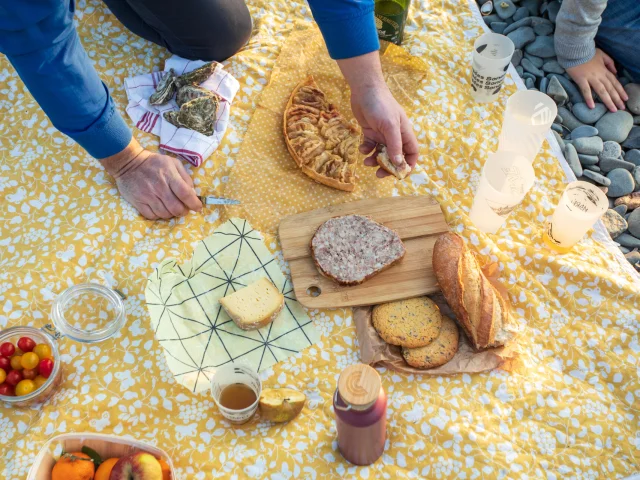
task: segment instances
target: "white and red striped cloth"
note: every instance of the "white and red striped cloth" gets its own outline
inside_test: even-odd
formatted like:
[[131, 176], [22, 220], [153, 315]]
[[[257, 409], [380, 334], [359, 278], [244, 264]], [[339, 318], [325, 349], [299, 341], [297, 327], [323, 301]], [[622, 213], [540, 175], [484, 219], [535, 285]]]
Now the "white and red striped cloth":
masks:
[[230, 106], [239, 88], [239, 83], [234, 77], [223, 69], [223, 65], [219, 64], [214, 72], [201, 86], [218, 94], [222, 99], [216, 115], [215, 129], [212, 136], [207, 136], [186, 128], [178, 128], [163, 119], [163, 112], [170, 110], [179, 110], [174, 98], [166, 105], [154, 106], [148, 103], [149, 98], [164, 75], [172, 68], [180, 75], [195, 69], [206, 62], [200, 61], [190, 61], [177, 56], [173, 56], [165, 62], [165, 71], [136, 76], [125, 80], [125, 87], [129, 101], [126, 111], [138, 129], [160, 136], [160, 148], [176, 155], [198, 166], [214, 152], [222, 140], [229, 122]]

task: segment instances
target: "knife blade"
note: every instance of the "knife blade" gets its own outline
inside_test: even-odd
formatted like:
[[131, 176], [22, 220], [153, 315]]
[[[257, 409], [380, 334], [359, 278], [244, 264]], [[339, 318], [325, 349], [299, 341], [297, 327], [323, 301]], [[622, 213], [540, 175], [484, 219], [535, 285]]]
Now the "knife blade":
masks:
[[199, 200], [205, 205], [239, 205], [241, 202], [237, 200], [223, 198], [219, 197], [211, 196], [198, 196]]

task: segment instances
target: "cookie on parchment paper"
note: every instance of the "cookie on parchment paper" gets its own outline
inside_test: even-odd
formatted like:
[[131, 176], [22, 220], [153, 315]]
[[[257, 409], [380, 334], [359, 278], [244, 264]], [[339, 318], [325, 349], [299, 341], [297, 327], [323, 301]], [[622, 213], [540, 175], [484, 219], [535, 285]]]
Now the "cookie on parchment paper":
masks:
[[459, 341], [459, 333], [458, 328], [454, 321], [446, 316], [442, 316], [442, 325], [439, 334], [435, 340], [426, 346], [418, 348], [403, 348], [402, 353], [405, 360], [410, 366], [422, 369], [427, 369], [437, 367], [446, 363], [454, 357], [458, 349]]
[[390, 344], [408, 348], [424, 347], [430, 343], [437, 337], [441, 327], [442, 316], [436, 304], [427, 297], [419, 297], [406, 300], [402, 300], [379, 305], [374, 307], [372, 317], [373, 326], [384, 341]]

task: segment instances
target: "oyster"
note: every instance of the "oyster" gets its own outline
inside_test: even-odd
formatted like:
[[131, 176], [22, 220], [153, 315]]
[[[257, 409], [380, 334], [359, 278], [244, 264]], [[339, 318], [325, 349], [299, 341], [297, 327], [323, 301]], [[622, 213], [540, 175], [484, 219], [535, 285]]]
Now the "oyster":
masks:
[[164, 118], [170, 123], [177, 127], [182, 127], [187, 128], [208, 136], [212, 135], [214, 131], [218, 103], [217, 98], [210, 96], [202, 96], [189, 101], [183, 104], [179, 111], [164, 112]]
[[168, 73], [162, 78], [157, 87], [155, 92], [149, 97], [149, 103], [152, 105], [163, 105], [170, 101], [176, 90], [176, 72], [171, 68]]
[[179, 111], [165, 111], [163, 115], [164, 119], [166, 120], [173, 125], [179, 128], [182, 127], [178, 119], [178, 115]]
[[218, 63], [214, 61], [203, 65], [190, 72], [183, 74], [176, 78], [176, 84], [178, 88], [180, 88], [186, 85], [198, 85], [202, 83], [210, 77], [213, 73], [218, 64]]
[[216, 102], [218, 100], [216, 94], [210, 91], [200, 87], [193, 85], [186, 85], [178, 89], [176, 97], [176, 104], [180, 107], [185, 103], [196, 98], [206, 96], [210, 96], [215, 97]]

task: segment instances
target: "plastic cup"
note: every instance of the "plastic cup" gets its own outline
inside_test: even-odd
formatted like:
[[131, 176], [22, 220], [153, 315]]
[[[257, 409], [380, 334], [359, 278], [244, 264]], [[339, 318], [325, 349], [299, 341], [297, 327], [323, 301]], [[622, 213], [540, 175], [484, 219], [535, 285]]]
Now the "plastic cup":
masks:
[[[245, 423], [251, 419], [257, 410], [262, 387], [262, 383], [257, 372], [247, 366], [238, 364], [228, 364], [218, 368], [215, 372], [211, 380], [211, 388], [213, 398], [221, 414], [230, 422], [236, 424], [241, 424]], [[220, 397], [222, 392], [228, 385], [242, 384], [251, 388], [256, 395], [256, 401], [250, 406], [241, 410], [228, 409], [219, 403]]]
[[474, 44], [474, 48], [472, 64], [472, 96], [475, 101], [482, 103], [494, 101], [497, 97], [499, 92], [502, 87], [510, 61], [515, 49], [513, 42], [507, 37], [503, 35], [492, 33], [486, 33], [478, 38]]
[[604, 192], [594, 185], [581, 181], [574, 181], [569, 184], [563, 193], [551, 219], [547, 224], [543, 237], [545, 243], [557, 251], [565, 253], [581, 240], [585, 234], [608, 209], [608, 200]]
[[509, 215], [522, 201], [534, 183], [535, 177], [532, 165], [524, 157], [508, 152], [498, 152], [490, 154], [483, 168], [479, 184], [469, 216], [476, 227], [487, 233], [495, 233], [504, 223]]
[[547, 133], [557, 115], [557, 107], [555, 103], [549, 96], [534, 90], [526, 91], [519, 91], [509, 97], [504, 115], [502, 129], [500, 134], [498, 151], [511, 151], [523, 156], [533, 164]]

